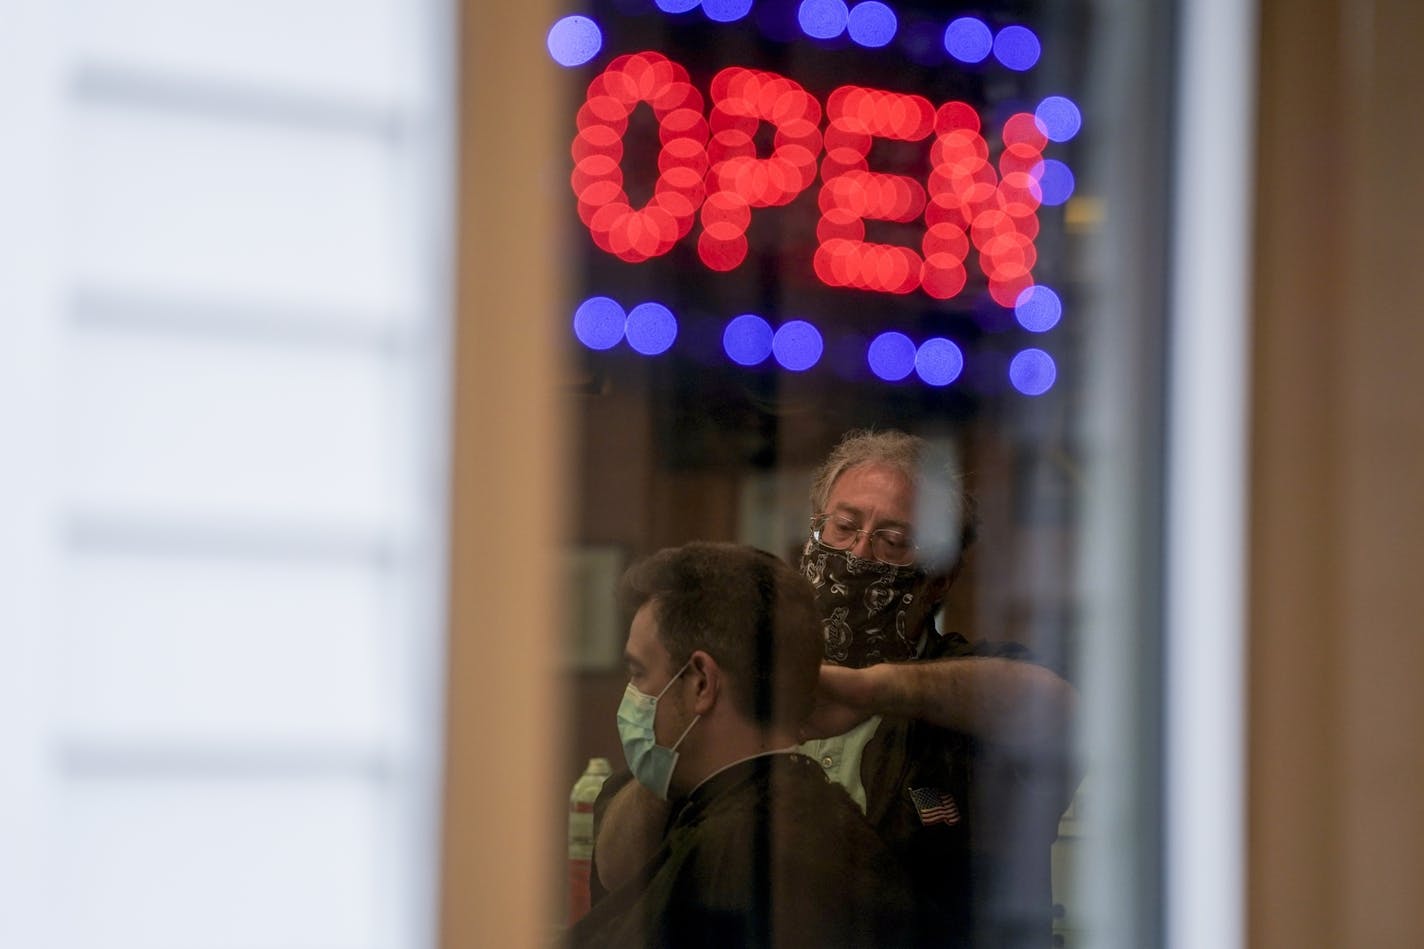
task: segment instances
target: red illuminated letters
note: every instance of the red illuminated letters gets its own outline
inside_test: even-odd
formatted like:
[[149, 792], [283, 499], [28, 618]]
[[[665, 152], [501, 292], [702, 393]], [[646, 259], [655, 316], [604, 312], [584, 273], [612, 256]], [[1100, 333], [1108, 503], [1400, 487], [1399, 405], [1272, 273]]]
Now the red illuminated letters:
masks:
[[[617, 58], [591, 84], [577, 117], [578, 132], [572, 147], [575, 167], [570, 181], [578, 198], [578, 214], [600, 248], [630, 262], [638, 262], [667, 253], [689, 231], [705, 196], [707, 124], [702, 116], [702, 96], [687, 80], [686, 70], [656, 53], [645, 53]], [[645, 101], [658, 119], [661, 148], [658, 158], [659, 175], [653, 195], [641, 209], [632, 208], [622, 182], [623, 138], [632, 110]]]
[[[702, 261], [714, 270], [731, 270], [744, 260], [747, 249], [745, 233], [750, 220], [750, 209], [785, 205], [815, 180], [817, 154], [821, 149], [820, 104], [793, 81], [770, 73], [734, 67], [718, 72], [711, 85], [708, 193], [702, 212], [703, 231], [697, 248]], [[757, 158], [753, 138], [761, 121], [775, 126], [772, 155], [767, 158]]]
[[927, 99], [845, 85], [828, 96], [827, 115], [829, 124], [825, 139], [826, 154], [821, 167], [823, 185], [818, 199], [822, 215], [817, 231], [820, 242], [813, 261], [817, 275], [829, 285], [905, 294], [922, 284], [922, 260], [913, 250], [896, 245], [865, 242], [864, 219], [910, 222], [921, 217], [927, 201], [924, 188], [910, 177], [869, 171], [867, 159], [874, 137], [911, 142], [923, 140], [932, 131], [934, 111]]
[[[935, 106], [920, 96], [843, 85], [827, 97], [823, 135], [820, 103], [794, 81], [772, 73], [738, 67], [725, 68], [710, 82], [710, 112], [682, 66], [653, 51], [617, 57], [592, 83], [578, 113], [571, 180], [581, 218], [599, 248], [634, 264], [665, 254], [699, 222], [698, 255], [708, 268], [728, 272], [744, 262], [752, 210], [786, 205], [812, 185], [820, 168], [818, 243], [812, 262], [817, 277], [827, 285], [899, 294], [919, 289], [939, 300], [960, 294], [967, 281], [966, 261], [973, 249], [994, 300], [1009, 307], [1032, 281], [1041, 194], [1036, 175], [1047, 139], [1030, 113], [1017, 113], [1004, 124], [1002, 149], [996, 170], [975, 109], [960, 101]], [[623, 144], [629, 118], [640, 103], [648, 103], [659, 124], [658, 176], [652, 197], [640, 208], [632, 208], [622, 179]], [[876, 138], [907, 142], [931, 140], [928, 182], [869, 169], [868, 156]], [[924, 223], [920, 248], [866, 241], [865, 220]], [[771, 155], [758, 157], [754, 137], [762, 122], [775, 128]]]

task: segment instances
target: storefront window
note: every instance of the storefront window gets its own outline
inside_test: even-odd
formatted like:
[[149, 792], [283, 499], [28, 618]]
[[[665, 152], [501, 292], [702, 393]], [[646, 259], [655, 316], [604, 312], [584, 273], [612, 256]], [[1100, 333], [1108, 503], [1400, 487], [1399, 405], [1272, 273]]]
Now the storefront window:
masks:
[[1081, 699], [1071, 744], [1081, 779], [1044, 862], [1052, 868], [1052, 932], [1057, 945], [1149, 945], [1162, 933], [1163, 517], [1174, 78], [1170, 12], [1133, 4], [1006, 2], [957, 7], [921, 2], [686, 3], [603, 0], [549, 24], [548, 62], [567, 77], [566, 153], [551, 175], [566, 192], [564, 222], [575, 280], [565, 316], [572, 374], [566, 393], [575, 435], [568, 681], [575, 711], [565, 777], [571, 787], [591, 756], [623, 764], [613, 717], [623, 690], [623, 626], [611, 587], [625, 565], [660, 548], [699, 539], [748, 542], [796, 563], [808, 536], [811, 473], [846, 431], [896, 429], [924, 438], [931, 465], [920, 500], [925, 558], [954, 559], [968, 517], [978, 531], [937, 625], [979, 644], [1016, 644], [1075, 688]]

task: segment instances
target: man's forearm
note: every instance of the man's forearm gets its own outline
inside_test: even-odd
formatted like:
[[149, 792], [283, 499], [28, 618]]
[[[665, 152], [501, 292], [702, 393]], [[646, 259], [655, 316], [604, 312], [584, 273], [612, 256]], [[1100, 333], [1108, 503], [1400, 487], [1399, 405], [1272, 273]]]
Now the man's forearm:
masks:
[[919, 719], [1002, 745], [1029, 748], [1061, 744], [1070, 736], [1077, 694], [1067, 682], [1046, 668], [1027, 662], [1000, 658], [976, 657], [897, 664], [882, 664], [859, 670], [844, 670], [854, 674], [830, 685], [842, 701], [875, 713]]
[[659, 848], [670, 807], [634, 779], [617, 792], [608, 803], [598, 829], [594, 852], [594, 860], [600, 883], [610, 891], [632, 879]]

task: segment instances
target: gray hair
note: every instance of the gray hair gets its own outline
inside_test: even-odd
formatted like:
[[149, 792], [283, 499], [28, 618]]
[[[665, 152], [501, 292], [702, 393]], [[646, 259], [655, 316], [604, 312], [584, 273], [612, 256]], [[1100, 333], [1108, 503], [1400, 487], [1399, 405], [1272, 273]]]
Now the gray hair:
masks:
[[924, 439], [896, 430], [852, 430], [845, 435], [814, 474], [811, 486], [812, 514], [824, 513], [831, 489], [837, 479], [849, 469], [871, 463], [887, 466], [901, 472], [913, 484], [918, 486], [921, 478], [921, 460], [925, 452]]
[[[915, 488], [919, 505], [930, 501], [923, 490], [928, 466], [938, 460], [928, 443], [922, 438], [894, 429], [878, 430], [860, 429], [847, 432], [812, 476], [810, 495], [813, 515], [824, 513], [833, 486], [838, 478], [850, 469], [867, 464], [883, 465], [902, 473]], [[960, 536], [943, 539], [950, 544], [950, 549], [942, 552], [957, 560], [977, 537], [977, 515], [975, 503], [963, 488], [962, 479], [954, 470], [928, 472], [936, 477], [935, 486], [944, 489], [936, 492], [946, 503], [947, 510], [930, 512], [958, 518]]]

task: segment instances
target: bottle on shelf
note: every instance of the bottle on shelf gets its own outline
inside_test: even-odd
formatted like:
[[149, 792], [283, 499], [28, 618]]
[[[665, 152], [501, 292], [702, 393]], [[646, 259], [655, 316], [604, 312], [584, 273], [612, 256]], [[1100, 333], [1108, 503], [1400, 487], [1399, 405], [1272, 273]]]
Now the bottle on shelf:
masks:
[[594, 756], [589, 762], [584, 772], [574, 785], [570, 796], [568, 828], [568, 924], [572, 925], [589, 911], [591, 903], [591, 882], [594, 823], [593, 806], [604, 782], [612, 772], [608, 759]]

